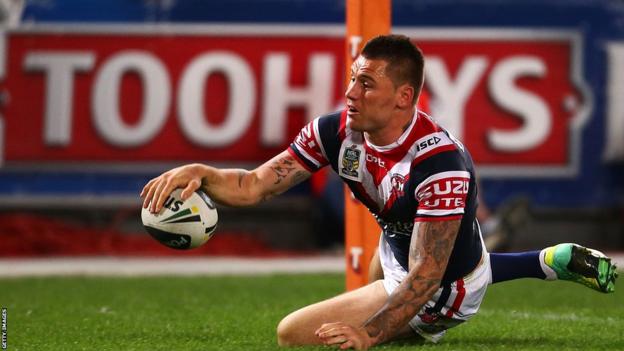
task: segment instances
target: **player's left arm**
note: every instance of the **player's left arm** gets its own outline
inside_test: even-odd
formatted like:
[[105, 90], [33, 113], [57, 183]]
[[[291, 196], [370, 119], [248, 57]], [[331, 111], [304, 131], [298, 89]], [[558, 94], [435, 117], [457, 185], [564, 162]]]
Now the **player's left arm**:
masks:
[[367, 321], [362, 327], [356, 328], [340, 323], [324, 324], [316, 333], [323, 340], [346, 340], [339, 345], [341, 349], [353, 348], [362, 350], [391, 339], [415, 316], [422, 307], [435, 293], [439, 288], [460, 227], [461, 219], [449, 220], [416, 222], [413, 231], [409, 253], [409, 272], [407, 276], [399, 286], [389, 297], [385, 305]]

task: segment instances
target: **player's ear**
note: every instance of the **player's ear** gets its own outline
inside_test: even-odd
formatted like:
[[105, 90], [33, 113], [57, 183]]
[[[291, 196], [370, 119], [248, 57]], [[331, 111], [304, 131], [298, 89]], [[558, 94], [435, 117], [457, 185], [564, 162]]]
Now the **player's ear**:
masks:
[[399, 108], [404, 109], [412, 107], [414, 99], [415, 93], [415, 88], [406, 83], [397, 88], [397, 104]]

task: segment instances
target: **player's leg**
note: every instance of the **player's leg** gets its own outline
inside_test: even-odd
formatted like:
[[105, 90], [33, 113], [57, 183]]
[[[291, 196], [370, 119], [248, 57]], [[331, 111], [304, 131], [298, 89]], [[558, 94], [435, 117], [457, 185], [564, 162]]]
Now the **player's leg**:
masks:
[[372, 315], [381, 308], [386, 301], [388, 296], [381, 281], [377, 281], [363, 287], [317, 303], [302, 308], [286, 316], [279, 324], [277, 328], [277, 338], [280, 346], [312, 345], [321, 344], [321, 340], [316, 337], [314, 333], [322, 324], [332, 322], [340, 321], [355, 326], [360, 326]]
[[547, 280], [561, 279], [580, 283], [600, 292], [608, 293], [614, 291], [617, 274], [615, 264], [611, 263], [611, 259], [599, 251], [591, 249], [575, 244], [565, 243], [546, 248], [540, 251], [535, 251], [503, 254], [491, 253], [490, 258], [492, 273], [492, 284], [520, 278], [535, 278]]
[[376, 249], [374, 254], [369, 265], [368, 280], [369, 283], [379, 280], [383, 279], [384, 277], [383, 271], [381, 263], [379, 256], [379, 251], [380, 250]]
[[[378, 248], [371, 260], [369, 268], [369, 284], [361, 288], [303, 308], [292, 313], [283, 319], [278, 326], [278, 343], [283, 346], [320, 344], [320, 340], [313, 334], [324, 322], [341, 321], [356, 326], [361, 325], [386, 303], [388, 296], [387, 287], [383, 284], [384, 273], [379, 254]], [[397, 332], [394, 340], [404, 339], [423, 340], [410, 325], [406, 325]]]

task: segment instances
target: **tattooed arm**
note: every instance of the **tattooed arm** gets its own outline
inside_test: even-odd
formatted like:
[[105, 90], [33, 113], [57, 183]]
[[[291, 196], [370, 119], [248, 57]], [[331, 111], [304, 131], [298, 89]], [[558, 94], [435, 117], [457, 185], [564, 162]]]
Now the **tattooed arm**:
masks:
[[427, 301], [433, 296], [440, 286], [442, 278], [446, 269], [460, 225], [460, 220], [447, 221], [416, 222], [414, 227], [410, 246], [409, 259], [409, 272], [407, 276], [395, 291], [389, 297], [385, 305], [365, 323], [364, 328], [375, 344], [390, 340], [393, 336], [413, 318]]
[[452, 221], [424, 222], [416, 222], [414, 227], [410, 245], [409, 262], [409, 272], [405, 279], [389, 297], [384, 306], [365, 322], [363, 326], [355, 327], [340, 322], [323, 324], [315, 333], [326, 345], [339, 344], [340, 349], [354, 348], [358, 350], [365, 350], [372, 346], [392, 339], [418, 312], [427, 301], [432, 297], [439, 287], [452, 251], [460, 224], [459, 220]]
[[311, 174], [286, 151], [284, 151], [266, 163], [251, 171], [240, 169], [218, 169], [210, 166], [199, 164], [191, 164], [176, 168], [164, 173], [158, 177], [153, 179], [142, 189], [141, 196], [145, 198], [143, 205], [146, 209], [149, 204], [151, 212], [159, 212], [168, 195], [176, 188], [185, 188], [181, 196], [186, 199], [192, 192], [201, 187], [210, 197], [218, 203], [231, 206], [250, 206], [284, 192], [290, 188], [308, 178]]

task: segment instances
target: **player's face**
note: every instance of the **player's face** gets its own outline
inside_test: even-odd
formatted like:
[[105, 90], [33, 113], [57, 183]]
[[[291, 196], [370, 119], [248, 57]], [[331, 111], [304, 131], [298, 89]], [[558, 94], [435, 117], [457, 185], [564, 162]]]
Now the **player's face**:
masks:
[[351, 68], [351, 80], [345, 94], [347, 101], [347, 109], [348, 123], [351, 129], [358, 131], [372, 133], [387, 126], [389, 121], [396, 106], [396, 89], [392, 81], [386, 74], [386, 68], [388, 64], [385, 60], [376, 60], [370, 59], [360, 56], [353, 64]]

